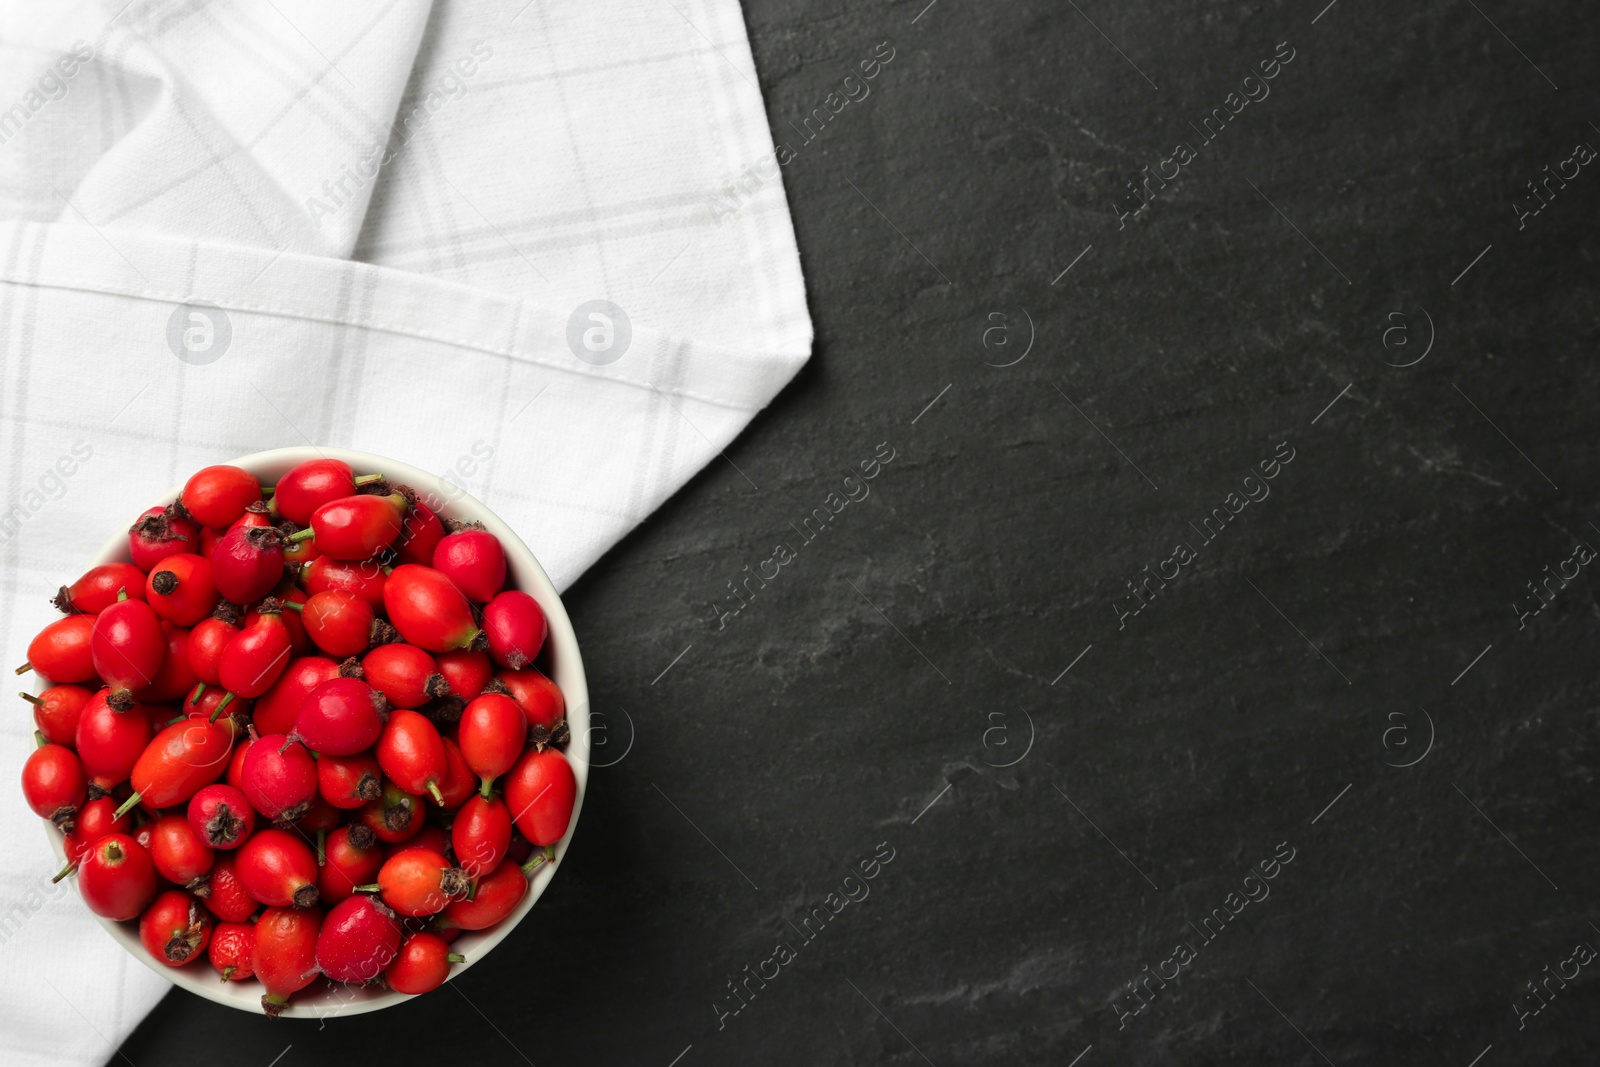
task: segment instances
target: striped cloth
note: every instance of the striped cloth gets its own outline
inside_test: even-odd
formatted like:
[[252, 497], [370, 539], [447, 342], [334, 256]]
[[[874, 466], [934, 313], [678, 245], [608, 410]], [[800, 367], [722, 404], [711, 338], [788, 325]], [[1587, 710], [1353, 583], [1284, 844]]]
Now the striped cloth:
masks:
[[[434, 492], [476, 494], [517, 528], [562, 588], [726, 446], [806, 360], [812, 339], [794, 238], [738, 5], [732, 0], [582, 0], [461, 4], [306, 0], [113, 0], [69, 6], [0, 0], [0, 615], [13, 661], [52, 614], [47, 597], [153, 497], [196, 467], [266, 448], [315, 442], [388, 454], [438, 474]], [[50, 886], [52, 858], [40, 826], [13, 791], [0, 810], [9, 856], [0, 874], [0, 1060], [10, 1066], [102, 1063], [168, 986], [93, 924], [69, 882]], [[15, 784], [30, 744], [31, 721], [20, 701], [0, 723], [0, 776]]]

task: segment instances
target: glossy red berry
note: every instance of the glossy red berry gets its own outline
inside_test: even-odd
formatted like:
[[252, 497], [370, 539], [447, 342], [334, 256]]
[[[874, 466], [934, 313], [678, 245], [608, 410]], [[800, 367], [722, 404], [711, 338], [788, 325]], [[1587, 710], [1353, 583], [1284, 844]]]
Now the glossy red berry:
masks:
[[283, 538], [275, 528], [268, 526], [242, 526], [234, 526], [220, 539], [211, 556], [213, 580], [218, 591], [224, 599], [237, 604], [248, 604], [270, 595], [284, 575]]
[[190, 630], [164, 620], [160, 624], [166, 647], [161, 666], [148, 686], [136, 692], [136, 701], [145, 704], [162, 704], [182, 700], [194, 687], [198, 681], [188, 661], [187, 649]]
[[283, 735], [267, 735], [259, 738], [250, 748], [241, 766], [242, 790], [253, 808], [265, 819], [292, 823], [308, 811], [317, 787], [317, 772], [315, 763], [307, 749], [298, 741]]
[[430, 652], [443, 652], [472, 646], [479, 638], [480, 633], [467, 598], [446, 576], [434, 569], [413, 564], [404, 564], [391, 571], [384, 589], [384, 601], [389, 620], [408, 642]]
[[394, 991], [409, 995], [418, 995], [437, 989], [448, 977], [451, 963], [464, 962], [465, 956], [451, 952], [448, 942], [434, 933], [418, 932], [406, 939], [384, 975], [386, 983]]
[[208, 957], [213, 967], [224, 981], [245, 981], [254, 976], [252, 961], [255, 945], [255, 926], [247, 922], [225, 922], [216, 924], [213, 930], [208, 951]]
[[180, 553], [199, 551], [199, 525], [187, 518], [170, 514], [167, 508], [155, 507], [146, 511], [129, 531], [129, 556], [132, 563], [143, 572], [147, 573], [168, 556]]
[[441, 737], [445, 750], [447, 767], [445, 776], [440, 783], [440, 790], [444, 800], [444, 809], [451, 810], [458, 808], [471, 796], [479, 791], [481, 783], [478, 777], [467, 764], [456, 741], [449, 737]]
[[179, 553], [163, 559], [150, 573], [145, 582], [145, 594], [143, 598], [162, 619], [180, 626], [192, 627], [210, 615], [218, 603], [219, 594], [212, 576], [212, 564], [199, 554]]
[[379, 797], [382, 792], [382, 779], [381, 768], [372, 754], [364, 752], [349, 756], [320, 755], [317, 760], [318, 794], [336, 809], [354, 810]]
[[117, 601], [119, 591], [126, 590], [130, 597], [143, 599], [146, 580], [145, 573], [131, 563], [116, 562], [93, 567], [70, 586], [63, 586], [54, 600], [56, 607], [66, 613], [74, 612], [96, 614]]
[[436, 658], [440, 673], [444, 676], [450, 689], [450, 695], [469, 701], [481, 694], [494, 675], [494, 666], [487, 653], [482, 651], [462, 649], [439, 654]]
[[219, 465], [204, 468], [194, 474], [185, 485], [179, 499], [184, 510], [199, 524], [206, 527], [224, 527], [230, 525], [243, 515], [247, 507], [262, 499], [260, 483], [254, 474], [235, 466]]
[[401, 532], [393, 546], [398, 562], [431, 565], [437, 546], [446, 534], [442, 521], [428, 506], [420, 501], [413, 500], [405, 516]]
[[366, 654], [361, 661], [362, 677], [369, 685], [383, 694], [392, 707], [415, 709], [438, 697], [449, 695], [450, 688], [433, 657], [427, 652], [413, 645], [401, 643], [379, 645]]
[[466, 872], [452, 865], [441, 853], [427, 847], [408, 847], [398, 851], [385, 862], [378, 875], [377, 884], [384, 902], [400, 915], [415, 917], [432, 915], [441, 911], [453, 900], [466, 895], [470, 884]]
[[235, 852], [225, 851], [217, 854], [210, 873], [209, 894], [204, 900], [206, 907], [222, 922], [244, 922], [257, 912], [260, 905], [249, 893], [239, 878]]
[[338, 756], [351, 756], [372, 747], [383, 734], [387, 703], [383, 696], [363, 681], [349, 677], [338, 677], [320, 684], [305, 698], [297, 715], [293, 735], [317, 753]]
[[512, 863], [503, 863], [492, 872], [476, 880], [471, 897], [453, 900], [436, 922], [439, 929], [483, 930], [505, 919], [521, 902], [528, 891], [528, 877], [521, 868]]
[[468, 703], [462, 714], [457, 730], [457, 743], [467, 764], [483, 783], [483, 793], [487, 797], [491, 782], [511, 769], [522, 755], [527, 737], [528, 723], [521, 707], [511, 697], [497, 693], [485, 693]]
[[323, 505], [356, 494], [360, 485], [379, 479], [377, 475], [356, 478], [351, 467], [343, 461], [330, 458], [320, 458], [301, 463], [279, 478], [275, 487], [272, 507], [278, 514], [300, 526], [308, 526], [315, 511]]
[[301, 569], [299, 581], [309, 594], [333, 590], [345, 591], [360, 596], [376, 611], [384, 609], [384, 590], [388, 579], [383, 567], [373, 560], [353, 562], [321, 557]]
[[161, 892], [141, 916], [139, 926], [140, 941], [153, 958], [168, 966], [179, 967], [200, 959], [210, 941], [214, 919], [193, 894], [180, 888]]
[[291, 660], [274, 685], [255, 703], [253, 722], [259, 734], [291, 732], [300, 708], [308, 694], [322, 683], [339, 676], [339, 663], [322, 656], [307, 656]]
[[334, 982], [363, 983], [377, 978], [396, 956], [403, 934], [394, 913], [382, 903], [367, 896], [360, 895], [350, 897], [333, 906], [324, 917], [316, 948], [317, 963], [323, 974]]
[[229, 641], [218, 662], [219, 685], [238, 697], [255, 698], [267, 692], [278, 679], [289, 662], [291, 655], [290, 635], [276, 603], [268, 600], [255, 618]]
[[326, 557], [349, 561], [367, 560], [392, 544], [400, 534], [408, 503], [404, 495], [394, 492], [387, 495], [357, 495], [345, 497], [322, 505], [314, 511], [307, 529], [291, 536], [294, 541], [314, 537], [317, 549]]
[[358, 655], [366, 651], [373, 641], [376, 616], [367, 601], [354, 593], [336, 590], [328, 590], [310, 596], [300, 609], [300, 614], [307, 636], [324, 654], [341, 659]]
[[519, 671], [502, 671], [496, 676], [507, 688], [511, 696], [523, 710], [531, 730], [536, 726], [552, 733], [565, 717], [565, 706], [563, 694], [555, 682], [536, 669], [530, 667]]
[[311, 847], [294, 833], [267, 827], [255, 833], [234, 853], [237, 875], [247, 892], [256, 900], [270, 908], [279, 907], [311, 908], [318, 901], [316, 856]]
[[95, 678], [96, 672], [91, 646], [98, 615], [72, 615], [47, 624], [30, 642], [27, 662], [15, 672], [21, 674], [31, 669], [48, 683], [82, 683]]
[[194, 832], [205, 844], [214, 849], [228, 850], [237, 848], [254, 832], [256, 814], [242, 791], [224, 783], [215, 783], [202, 788], [191, 798], [187, 807], [187, 820]]
[[126, 921], [139, 915], [155, 896], [157, 887], [155, 868], [147, 851], [127, 834], [110, 834], [95, 842], [81, 859], [77, 880], [80, 892], [90, 910], [101, 917], [117, 921]]
[[200, 789], [222, 777], [228, 767], [236, 731], [234, 722], [225, 716], [216, 722], [186, 717], [162, 730], [139, 756], [128, 777], [134, 792], [123, 805], [128, 809], [139, 803], [150, 809], [159, 809], [187, 803]]
[[210, 686], [219, 685], [219, 665], [225, 647], [239, 631], [236, 612], [230, 610], [225, 613], [204, 619], [195, 625], [189, 632], [186, 648], [186, 656], [190, 668], [198, 681]]
[[429, 793], [443, 807], [444, 801], [439, 785], [447, 770], [446, 753], [438, 731], [428, 719], [419, 713], [408, 709], [395, 709], [390, 715], [377, 744], [376, 755], [386, 777], [402, 789], [413, 794]]
[[150, 741], [152, 733], [149, 717], [137, 707], [120, 714], [108, 704], [108, 690], [102, 689], [91, 697], [82, 710], [76, 730], [75, 747], [88, 778], [107, 789], [127, 779]]
[[443, 538], [436, 548], [431, 562], [434, 568], [444, 574], [474, 603], [485, 604], [504, 588], [507, 572], [507, 565], [502, 545], [494, 535], [480, 529], [464, 529]]
[[270, 1018], [283, 1012], [293, 994], [308, 985], [317, 977], [316, 948], [322, 918], [320, 910], [270, 906], [256, 922], [256, 942], [252, 960], [253, 972], [267, 990], [262, 999], [263, 1009]]
[[487, 797], [475, 794], [465, 802], [457, 812], [451, 824], [451, 846], [457, 863], [471, 878], [480, 878], [496, 869], [505, 858], [510, 845], [513, 826], [509, 808], [498, 795]]
[[517, 828], [536, 846], [554, 845], [566, 834], [576, 800], [576, 779], [568, 759], [556, 749], [526, 752], [505, 780], [505, 797]]
[[91, 638], [91, 654], [95, 672], [111, 690], [109, 699], [113, 706], [123, 711], [135, 702], [135, 692], [149, 686], [158, 673], [166, 655], [167, 641], [161, 627], [161, 619], [147, 602], [123, 598], [96, 615]]
[[150, 826], [148, 850], [158, 873], [166, 880], [202, 895], [209, 893], [207, 876], [214, 863], [215, 852], [191, 826], [186, 817], [175, 813], [159, 816]]
[[31, 810], [38, 816], [49, 820], [65, 834], [74, 830], [74, 817], [86, 799], [88, 780], [78, 756], [64, 744], [46, 743], [29, 754], [23, 768], [21, 779], [24, 796]]
[[91, 689], [75, 685], [54, 685], [38, 695], [24, 693], [18, 694], [32, 706], [35, 725], [48, 741], [69, 746], [75, 745], [76, 728], [83, 709], [92, 695]]
[[483, 629], [488, 639], [488, 651], [498, 665], [517, 671], [530, 664], [543, 646], [548, 633], [546, 617], [537, 602], [529, 594], [515, 590], [509, 590], [496, 595], [483, 609]]
[[324, 904], [335, 904], [352, 896], [358, 886], [368, 885], [376, 879], [384, 861], [384, 856], [374, 833], [365, 825], [358, 823], [351, 826], [336, 828], [325, 837], [324, 860], [318, 876], [319, 895]]
[[412, 838], [422, 829], [424, 814], [420, 797], [400, 789], [391, 782], [384, 782], [383, 793], [358, 811], [355, 819], [374, 833], [378, 840], [388, 843], [398, 843]]

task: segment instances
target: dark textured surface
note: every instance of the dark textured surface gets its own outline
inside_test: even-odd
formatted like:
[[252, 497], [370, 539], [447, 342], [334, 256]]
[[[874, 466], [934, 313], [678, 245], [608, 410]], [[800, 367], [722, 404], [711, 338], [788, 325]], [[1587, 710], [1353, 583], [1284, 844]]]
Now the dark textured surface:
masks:
[[[1595, 12], [1581, 4], [1472, 2], [1172, 4], [936, 2], [855, 5], [751, 0], [746, 15], [774, 130], [808, 114], [879, 41], [897, 50], [891, 65], [784, 169], [819, 333], [815, 360], [728, 454], [760, 489], [719, 460], [597, 567], [569, 596], [596, 695], [623, 761], [596, 771], [571, 856], [523, 931], [460, 981], [395, 1013], [302, 1024], [248, 1018], [175, 991], [122, 1050], [134, 1065], [279, 1062], [592, 1063], [701, 1063], [1069, 1064], [1288, 1063], [1456, 1064], [1592, 1063], [1600, 1053], [1600, 971], [1591, 963], [1535, 1016], [1527, 984], [1600, 939], [1595, 825], [1597, 579], [1588, 566], [1522, 629], [1512, 603], [1584, 540], [1598, 547], [1594, 239], [1600, 168], [1586, 167], [1520, 232], [1512, 204], [1582, 140], [1597, 146]], [[883, 441], [897, 458], [723, 630], [710, 606]], [[1124, 229], [1111, 205], [1286, 40], [1296, 58]], [[791, 928], [884, 841], [895, 858], [809, 943]], [[1192, 529], [1284, 441], [1295, 458], [1210, 544]], [[1294, 857], [1211, 943], [1195, 927], [1285, 841]], [[719, 1031], [727, 981], [783, 940], [799, 954]], [[1198, 554], [1123, 630], [1114, 604], [1185, 540]], [[1125, 983], [1161, 966], [1185, 940], [1196, 958], [1135, 1017]], [[1386, 312], [1406, 311], [1409, 347], [1381, 346]]]

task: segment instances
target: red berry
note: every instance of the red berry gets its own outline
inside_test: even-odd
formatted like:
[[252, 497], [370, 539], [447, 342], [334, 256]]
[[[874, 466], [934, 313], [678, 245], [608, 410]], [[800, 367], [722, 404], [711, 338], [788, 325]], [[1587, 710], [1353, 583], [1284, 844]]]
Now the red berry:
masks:
[[51, 821], [65, 834], [74, 830], [74, 817], [86, 798], [87, 778], [78, 756], [63, 744], [47, 743], [32, 752], [25, 762], [21, 779], [26, 801], [35, 814]]
[[210, 875], [209, 893], [204, 902], [209, 910], [222, 922], [241, 923], [253, 916], [260, 905], [247, 891], [238, 874], [236, 852], [222, 852], [216, 856]]
[[164, 620], [160, 624], [166, 647], [161, 666], [149, 685], [135, 693], [137, 702], [148, 704], [166, 703], [184, 698], [199, 681], [188, 662], [187, 651], [190, 631]]
[[361, 597], [376, 611], [384, 608], [384, 590], [388, 581], [383, 568], [373, 560], [351, 562], [322, 557], [302, 568], [299, 578], [301, 585], [311, 594], [333, 590], [348, 591]]
[[95, 617], [91, 638], [91, 654], [95, 672], [111, 689], [110, 702], [121, 711], [131, 707], [135, 699], [135, 691], [149, 686], [158, 673], [166, 655], [167, 643], [158, 614], [145, 601], [123, 598]]
[[45, 626], [30, 642], [27, 662], [15, 672], [21, 674], [31, 669], [48, 683], [77, 683], [90, 681], [97, 674], [91, 648], [97, 615], [75, 615], [57, 620]]
[[253, 721], [258, 733], [288, 733], [292, 730], [301, 705], [312, 690], [322, 683], [339, 676], [339, 664], [323, 656], [308, 656], [292, 660], [274, 684], [255, 704]]
[[396, 491], [385, 496], [369, 495], [348, 496], [322, 505], [313, 513], [308, 528], [292, 536], [295, 541], [314, 536], [316, 546], [324, 556], [347, 561], [367, 560], [392, 544], [400, 534], [408, 503], [406, 497]]
[[291, 653], [289, 632], [275, 602], [267, 600], [258, 616], [236, 634], [224, 649], [218, 664], [219, 685], [239, 697], [252, 698], [261, 696], [275, 683], [289, 662]]
[[504, 786], [506, 800], [518, 829], [536, 846], [554, 845], [566, 834], [576, 799], [576, 778], [566, 757], [559, 750], [528, 751], [510, 772]]
[[361, 661], [362, 677], [369, 685], [383, 694], [391, 706], [415, 710], [433, 698], [449, 695], [449, 687], [432, 656], [416, 646], [402, 643], [380, 645], [368, 652]]
[[341, 659], [361, 654], [372, 644], [375, 616], [372, 607], [358, 595], [340, 590], [328, 590], [310, 596], [300, 610], [301, 619], [309, 638], [327, 655]]
[[187, 809], [187, 821], [199, 838], [212, 848], [225, 850], [238, 848], [255, 830], [255, 813], [242, 790], [226, 784], [217, 783], [203, 787], [190, 799]]
[[316, 886], [318, 869], [314, 852], [300, 837], [290, 832], [267, 827], [252, 835], [234, 854], [238, 879], [254, 899], [270, 908], [288, 907], [311, 908], [319, 898]]
[[488, 649], [491, 656], [500, 666], [518, 670], [530, 664], [543, 646], [548, 633], [548, 625], [543, 611], [531, 596], [521, 591], [510, 590], [497, 594], [483, 609], [483, 628], [488, 638]]
[[448, 977], [451, 963], [464, 961], [465, 957], [451, 952], [448, 943], [436, 934], [421, 932], [410, 935], [401, 946], [397, 955], [385, 973], [385, 981], [394, 991], [410, 995], [417, 995], [437, 989]]
[[[300, 526], [308, 525], [314, 512], [324, 504], [356, 494], [359, 486], [351, 467], [342, 460], [322, 458], [304, 462], [291, 469], [277, 480], [272, 505], [276, 513]], [[376, 475], [361, 481], [376, 480]]]
[[215, 586], [225, 600], [238, 604], [249, 604], [269, 595], [284, 576], [283, 538], [273, 526], [240, 526], [232, 528], [220, 539], [211, 557]]
[[496, 537], [484, 530], [466, 529], [444, 537], [436, 548], [431, 562], [434, 568], [444, 574], [474, 603], [487, 604], [504, 586], [507, 573], [507, 565], [502, 545]]
[[219, 684], [218, 670], [221, 657], [227, 645], [239, 631], [238, 623], [230, 620], [237, 617], [230, 612], [222, 617], [213, 616], [200, 621], [189, 632], [186, 648], [186, 656], [190, 668], [199, 682], [213, 687]]
[[437, 546], [445, 535], [443, 523], [435, 513], [424, 503], [413, 500], [405, 516], [402, 531], [393, 546], [398, 562], [431, 565]]
[[384, 782], [382, 794], [359, 810], [356, 817], [358, 821], [372, 831], [379, 840], [388, 843], [398, 843], [412, 838], [423, 828], [423, 813], [420, 797], [400, 789], [391, 782]]
[[256, 942], [252, 960], [252, 969], [267, 991], [262, 998], [263, 1009], [269, 1017], [277, 1016], [285, 1009], [292, 994], [310, 984], [317, 976], [316, 947], [321, 921], [321, 910], [307, 910], [284, 907], [269, 907], [260, 917], [256, 925]]
[[183, 509], [201, 525], [207, 527], [227, 527], [242, 516], [249, 505], [261, 500], [262, 495], [259, 481], [254, 474], [235, 466], [219, 465], [202, 468], [188, 480], [179, 498]]
[[255, 946], [255, 925], [245, 922], [227, 922], [217, 924], [213, 929], [208, 954], [210, 962], [221, 976], [223, 981], [244, 981], [253, 977], [252, 958]]
[[527, 737], [528, 722], [521, 707], [511, 697], [496, 693], [485, 693], [471, 701], [464, 710], [458, 725], [457, 741], [464, 759], [473, 772], [482, 779], [485, 796], [492, 781], [510, 770], [522, 754]]
[[360, 895], [350, 897], [333, 906], [324, 918], [316, 947], [316, 960], [323, 974], [334, 982], [363, 983], [378, 977], [394, 958], [400, 947], [403, 932], [393, 912], [383, 904], [369, 897]]
[[430, 793], [442, 807], [444, 802], [439, 786], [447, 771], [446, 753], [441, 738], [433, 724], [420, 713], [407, 709], [396, 709], [390, 715], [377, 744], [376, 755], [386, 777], [404, 790], [413, 794]]
[[141, 942], [152, 957], [169, 966], [178, 967], [200, 958], [212, 936], [213, 918], [194, 895], [181, 889], [172, 889], [161, 893], [140, 918], [139, 931]]
[[563, 719], [565, 711], [564, 697], [556, 683], [536, 669], [530, 667], [519, 671], [502, 671], [496, 676], [505, 685], [526, 716], [530, 729], [537, 727], [553, 732]]
[[62, 587], [53, 603], [64, 612], [76, 612], [96, 614], [117, 601], [119, 591], [126, 590], [130, 597], [144, 599], [145, 573], [131, 563], [116, 562], [93, 567], [71, 585]]
[[156, 872], [148, 852], [131, 837], [124, 834], [110, 834], [95, 842], [82, 858], [77, 879], [80, 892], [90, 910], [101, 917], [117, 921], [126, 921], [139, 915], [154, 897], [157, 889]]
[[382, 792], [382, 773], [375, 757], [368, 752], [350, 756], [321, 755], [317, 760], [318, 794], [335, 808], [345, 810], [356, 809], [379, 797]]
[[384, 856], [374, 833], [364, 825], [358, 823], [352, 826], [338, 828], [329, 833], [325, 839], [324, 860], [318, 876], [319, 898], [326, 904], [335, 904], [352, 896], [357, 887], [370, 884], [375, 880], [384, 862]]
[[179, 553], [197, 551], [199, 544], [199, 526], [190, 519], [169, 514], [167, 508], [155, 507], [146, 511], [129, 531], [129, 555], [134, 566], [147, 573], [168, 556]]
[[321, 683], [305, 698], [297, 715], [293, 734], [318, 754], [341, 756], [355, 755], [373, 746], [384, 731], [384, 719], [387, 707], [384, 697], [361, 679], [338, 677]]
[[486, 652], [465, 649], [441, 653], [436, 658], [440, 673], [444, 676], [450, 689], [450, 694], [469, 701], [481, 694], [484, 688], [494, 676], [493, 664]]
[[511, 863], [502, 863], [499, 867], [476, 881], [472, 896], [468, 899], [456, 899], [451, 902], [437, 921], [437, 929], [481, 930], [492, 926], [508, 916], [525, 897], [528, 889], [528, 877], [521, 868]]
[[456, 813], [451, 826], [452, 851], [461, 867], [471, 878], [480, 878], [496, 869], [505, 857], [510, 844], [513, 827], [509, 809], [499, 796], [484, 797], [475, 794], [466, 801]]
[[397, 852], [385, 862], [378, 875], [377, 883], [384, 901], [400, 915], [415, 917], [433, 915], [444, 909], [452, 900], [465, 895], [469, 887], [469, 879], [464, 871], [455, 867], [440, 853], [427, 847], [408, 847]]
[[157, 818], [150, 826], [148, 850], [158, 873], [168, 881], [200, 893], [208, 881], [204, 878], [213, 866], [215, 853], [196, 832], [185, 817], [177, 814], [168, 814]]
[[75, 685], [54, 685], [37, 696], [26, 693], [18, 694], [32, 706], [35, 725], [48, 741], [69, 746], [74, 745], [77, 725], [84, 707], [93, 694], [88, 688]]
[[199, 554], [180, 553], [165, 558], [150, 573], [145, 582], [145, 600], [161, 618], [181, 626], [192, 627], [210, 615], [218, 603], [219, 595], [213, 579], [211, 563]]
[[308, 811], [317, 787], [317, 772], [315, 763], [307, 749], [298, 741], [283, 735], [267, 735], [258, 739], [245, 757], [241, 769], [241, 788], [253, 808], [266, 819], [292, 823]]
[[139, 756], [128, 777], [135, 793], [123, 804], [126, 809], [140, 802], [150, 809], [158, 809], [186, 803], [203, 787], [222, 777], [228, 766], [235, 734], [234, 721], [225, 717], [214, 723], [202, 719], [186, 717], [162, 730]]
[[469, 601], [446, 576], [432, 568], [411, 564], [402, 564], [390, 573], [384, 591], [384, 601], [389, 620], [407, 641], [431, 652], [443, 652], [472, 646], [480, 637]]
[[102, 689], [91, 697], [82, 710], [76, 730], [75, 747], [88, 777], [106, 789], [127, 779], [152, 736], [149, 717], [136, 707], [124, 713], [117, 713], [108, 702], [108, 690]]

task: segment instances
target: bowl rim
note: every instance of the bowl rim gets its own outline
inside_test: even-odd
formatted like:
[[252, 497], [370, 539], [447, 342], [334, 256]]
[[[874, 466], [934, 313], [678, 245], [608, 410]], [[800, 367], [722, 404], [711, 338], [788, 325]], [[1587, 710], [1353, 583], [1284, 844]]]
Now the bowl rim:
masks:
[[[586, 677], [577, 638], [560, 596], [536, 557], [511, 527], [455, 481], [392, 458], [363, 451], [335, 447], [293, 446], [252, 453], [223, 462], [249, 471], [269, 484], [295, 465], [315, 458], [342, 459], [359, 473], [381, 473], [391, 482], [410, 486], [439, 517], [478, 520], [500, 540], [506, 554], [509, 586], [531, 594], [546, 614], [549, 630], [546, 645], [551, 661], [551, 676], [563, 693], [571, 739], [565, 751], [578, 785], [567, 832], [555, 846], [555, 862], [543, 864], [530, 880], [529, 890], [515, 911], [490, 930], [463, 932], [451, 946], [467, 958], [451, 967], [447, 983], [483, 959], [524, 920], [552, 880], [576, 829], [586, 793], [590, 764], [589, 701]], [[204, 959], [186, 967], [169, 967], [151, 958], [139, 939], [136, 919], [121, 923], [94, 915], [101, 926], [128, 952], [175, 986], [224, 1006], [263, 1015], [259, 983], [222, 983]], [[369, 987], [344, 987], [351, 996], [337, 996], [341, 984], [330, 983], [296, 993], [281, 1016], [291, 1018], [323, 1018], [376, 1011], [411, 1000], [413, 995]], [[88, 566], [128, 560], [126, 532], [110, 537]], [[46, 820], [45, 831], [58, 858], [65, 862], [64, 835]], [[146, 507], [164, 507], [178, 498], [182, 485], [169, 490]]]

